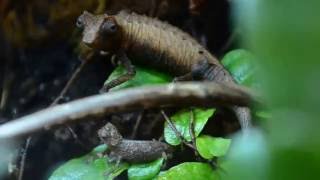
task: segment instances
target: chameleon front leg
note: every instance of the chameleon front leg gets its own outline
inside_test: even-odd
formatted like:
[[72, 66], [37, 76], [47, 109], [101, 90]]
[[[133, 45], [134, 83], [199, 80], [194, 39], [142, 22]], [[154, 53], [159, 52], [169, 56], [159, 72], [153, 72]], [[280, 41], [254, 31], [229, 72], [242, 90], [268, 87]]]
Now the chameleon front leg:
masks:
[[132, 64], [130, 60], [125, 53], [126, 52], [120, 51], [116, 54], [116, 57], [119, 61], [121, 65], [123, 65], [127, 72], [124, 74], [104, 85], [100, 92], [107, 92], [112, 88], [121, 84], [131, 79], [135, 76], [136, 72], [135, 68]]

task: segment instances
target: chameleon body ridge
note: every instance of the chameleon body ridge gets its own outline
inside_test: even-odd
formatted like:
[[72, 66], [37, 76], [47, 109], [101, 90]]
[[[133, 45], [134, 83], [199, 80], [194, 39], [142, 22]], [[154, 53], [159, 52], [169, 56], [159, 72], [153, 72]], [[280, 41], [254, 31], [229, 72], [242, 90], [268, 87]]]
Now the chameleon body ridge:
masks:
[[122, 11], [114, 16], [122, 31], [122, 48], [126, 50], [130, 58], [139, 61], [144, 61], [139, 63], [148, 64], [153, 66], [157, 66], [163, 70], [167, 71], [176, 76], [181, 76], [192, 71], [192, 66], [205, 58], [210, 63], [220, 66], [218, 60], [214, 57], [201, 45], [188, 34], [177, 28], [165, 22], [160, 21], [156, 19], [141, 15], [138, 15], [134, 13], [129, 13], [125, 11]]

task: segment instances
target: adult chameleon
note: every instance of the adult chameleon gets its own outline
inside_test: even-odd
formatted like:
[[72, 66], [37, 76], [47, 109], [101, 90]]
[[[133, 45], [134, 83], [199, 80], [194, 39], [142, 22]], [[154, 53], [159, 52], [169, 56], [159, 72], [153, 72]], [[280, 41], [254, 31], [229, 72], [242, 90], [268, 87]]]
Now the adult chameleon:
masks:
[[[121, 11], [117, 14], [113, 15], [102, 14], [98, 15], [94, 15], [86, 11], [78, 17], [77, 26], [83, 29], [83, 33], [82, 42], [93, 49], [114, 54], [122, 65], [124, 66], [127, 72], [123, 75], [113, 80], [104, 86], [102, 90], [107, 91], [111, 88], [131, 79], [135, 74], [135, 69], [131, 62], [133, 59], [135, 64], [140, 64], [170, 73], [175, 76], [175, 81], [194, 80], [206, 80], [229, 83], [236, 83], [231, 75], [210, 52], [188, 34], [178, 28], [157, 19], [152, 18], [125, 11]], [[246, 129], [250, 126], [251, 116], [249, 108], [240, 107], [233, 107], [241, 125], [242, 129]]]

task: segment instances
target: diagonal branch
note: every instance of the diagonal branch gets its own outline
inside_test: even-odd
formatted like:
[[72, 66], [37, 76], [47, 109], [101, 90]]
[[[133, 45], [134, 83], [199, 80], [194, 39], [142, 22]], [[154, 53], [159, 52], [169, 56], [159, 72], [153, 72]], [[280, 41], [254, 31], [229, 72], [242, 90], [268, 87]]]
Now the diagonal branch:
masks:
[[228, 106], [233, 105], [244, 106], [248, 106], [255, 102], [255, 96], [248, 90], [236, 85], [219, 84], [211, 82], [192, 82], [188, 83], [179, 83], [164, 85], [134, 88], [87, 97], [67, 103], [45, 109], [9, 122], [0, 126], [0, 139], [17, 137], [19, 136], [28, 135], [34, 132], [51, 129], [53, 127], [64, 125], [70, 123], [75, 123], [86, 117], [104, 115], [135, 110], [151, 108], [179, 106], [179, 107], [198, 106], [206, 107], [219, 106]]

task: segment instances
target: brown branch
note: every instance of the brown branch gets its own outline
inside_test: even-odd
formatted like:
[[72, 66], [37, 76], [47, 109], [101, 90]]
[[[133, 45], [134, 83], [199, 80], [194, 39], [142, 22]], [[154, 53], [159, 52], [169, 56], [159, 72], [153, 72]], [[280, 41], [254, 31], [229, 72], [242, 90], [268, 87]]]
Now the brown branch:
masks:
[[195, 106], [209, 107], [216, 106], [227, 106], [231, 105], [248, 106], [254, 102], [254, 95], [247, 90], [239, 86], [233, 85], [219, 84], [211, 82], [194, 82], [192, 83], [179, 83], [164, 85], [134, 88], [87, 97], [67, 103], [48, 108], [32, 114], [11, 121], [0, 126], [0, 139], [11, 138], [30, 134], [37, 131], [51, 129], [52, 127], [64, 125], [68, 123], [74, 123], [85, 117], [92, 116], [104, 115], [113, 113], [126, 112], [134, 110], [150, 108], [176, 106], [182, 107]]

